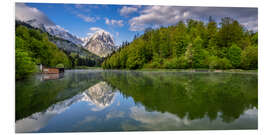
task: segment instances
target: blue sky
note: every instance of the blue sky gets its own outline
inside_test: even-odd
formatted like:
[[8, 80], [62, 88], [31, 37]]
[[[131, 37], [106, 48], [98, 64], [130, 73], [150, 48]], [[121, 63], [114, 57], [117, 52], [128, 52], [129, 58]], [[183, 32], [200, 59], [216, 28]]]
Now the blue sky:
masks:
[[[139, 31], [131, 31], [127, 29], [129, 29], [128, 20], [133, 17], [137, 13], [133, 13], [128, 16], [123, 16], [119, 15], [121, 10], [123, 6], [115, 5], [87, 5], [65, 4], [49, 4], [43, 3], [45, 4], [35, 3], [27, 3], [26, 5], [31, 7], [35, 7], [46, 15], [51, 20], [56, 24], [59, 25], [71, 33], [80, 37], [86, 37], [88, 33], [92, 33], [91, 28], [100, 28], [106, 30], [112, 34], [117, 45], [121, 44], [125, 40], [131, 41], [136, 33], [142, 33]], [[107, 24], [106, 22], [107, 19]]]
[[98, 29], [102, 29], [112, 34], [117, 45], [121, 44], [124, 41], [132, 41], [135, 34], [139, 33], [139, 34], [143, 33], [143, 30], [148, 27], [157, 28], [161, 26], [166, 26], [173, 25], [180, 21], [184, 21], [188, 19], [193, 19], [206, 21], [211, 15], [218, 23], [222, 17], [231, 17], [239, 21], [245, 28], [250, 30], [257, 31], [258, 27], [258, 9], [254, 8], [210, 7], [198, 7], [164, 6], [152, 6], [120, 5], [110, 5], [68, 4], [58, 4], [36, 3], [27, 3], [26, 6], [32, 9], [36, 9], [49, 18], [54, 23], [69, 31], [70, 33], [79, 37], [85, 37], [94, 33]]

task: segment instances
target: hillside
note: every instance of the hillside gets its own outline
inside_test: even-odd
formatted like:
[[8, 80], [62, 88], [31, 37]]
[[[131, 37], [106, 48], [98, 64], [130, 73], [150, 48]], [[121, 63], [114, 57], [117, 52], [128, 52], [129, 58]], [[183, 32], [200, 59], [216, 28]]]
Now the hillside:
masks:
[[201, 21], [189, 20], [185, 22], [180, 22], [176, 25], [167, 27], [163, 27], [154, 30], [149, 28], [145, 30], [144, 34], [134, 39], [130, 44], [123, 46], [116, 52], [106, 58], [101, 66], [105, 69], [130, 69], [153, 68], [183, 69], [192, 68], [224, 69], [233, 69], [237, 68], [242, 69], [257, 69], [258, 65], [258, 33], [247, 30], [241, 26], [237, 20], [236, 21], [228, 17], [222, 19], [220, 23], [218, 24], [210, 18], [208, 24]]
[[31, 29], [21, 25], [17, 25], [16, 28], [16, 34], [15, 38], [16, 38], [15, 44], [16, 50], [15, 48], [16, 53], [15, 57], [16, 57], [15, 61], [16, 63], [16, 79], [20, 79], [25, 77], [30, 74], [36, 72], [36, 65], [38, 64], [42, 64], [48, 66], [54, 66], [54, 67], [58, 64], [62, 64], [66, 67], [70, 67], [70, 61], [67, 56], [64, 52], [57, 48], [57, 46], [49, 41], [46, 33], [41, 33], [39, 30]]
[[52, 36], [47, 33], [35, 28], [34, 28], [29, 25], [16, 22], [15, 36], [16, 40], [15, 42], [16, 52], [16, 79], [20, 79], [26, 77], [31, 74], [37, 71], [36, 65], [41, 64], [51, 67], [56, 67], [62, 65], [66, 68], [74, 68], [77, 66], [99, 66], [103, 59], [89, 52], [85, 49], [72, 43], [69, 41], [53, 36]]

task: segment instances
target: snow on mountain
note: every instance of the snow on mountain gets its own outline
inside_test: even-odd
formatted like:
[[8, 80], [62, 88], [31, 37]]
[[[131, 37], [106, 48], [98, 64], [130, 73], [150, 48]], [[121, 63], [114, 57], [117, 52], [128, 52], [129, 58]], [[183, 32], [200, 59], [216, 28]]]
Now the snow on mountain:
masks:
[[111, 53], [115, 50], [117, 49], [117, 48], [114, 43], [113, 36], [108, 32], [104, 30], [98, 30], [100, 31], [96, 31], [88, 40], [88, 41], [85, 46], [86, 49], [101, 57], [105, 57]]
[[50, 34], [57, 37], [62, 38], [69, 41], [73, 42], [74, 44], [81, 45], [83, 44], [83, 41], [79, 38], [71, 34], [66, 30], [58, 25], [56, 25], [43, 13], [37, 9], [32, 7], [30, 7], [22, 3], [16, 3], [15, 14], [15, 19], [26, 23], [32, 26], [33, 27], [38, 28], [49, 33]]
[[[16, 3], [15, 14], [15, 19], [19, 21], [25, 22], [33, 27], [38, 28], [44, 31], [49, 33], [49, 34], [69, 41], [77, 45], [81, 45], [83, 46], [89, 51], [101, 57], [105, 57], [118, 48], [114, 45], [114, 43], [113, 36], [108, 32], [102, 29], [97, 31], [92, 35], [87, 37], [81, 38], [71, 34], [65, 29], [60, 26], [55, 24], [43, 13], [37, 9], [32, 7], [30, 7], [22, 3]], [[65, 46], [61, 48], [71, 48], [67, 45], [63, 45]], [[59, 46], [64, 46], [62, 45], [56, 44]], [[57, 43], [59, 42], [54, 42]]]
[[51, 35], [67, 40], [75, 44], [79, 45], [83, 45], [83, 41], [79, 38], [71, 34], [66, 30], [60, 26], [58, 25], [48, 25], [40, 23], [38, 20], [34, 19], [32, 20], [19, 20], [31, 25], [33, 27], [38, 28], [44, 31], [49, 33]]
[[116, 92], [114, 92], [112, 87], [108, 84], [107, 83], [102, 81], [89, 88], [83, 92], [76, 95], [69, 99], [64, 100], [52, 105], [42, 112], [37, 112], [27, 117], [20, 120], [16, 121], [16, 132], [29, 132], [38, 131], [39, 129], [44, 127], [49, 121], [51, 119], [57, 115], [62, 113], [69, 109], [72, 105], [81, 102], [87, 102], [92, 111], [100, 111], [105, 108], [111, 105], [114, 101]]
[[78, 45], [83, 45], [83, 41], [79, 38], [78, 37], [71, 34], [66, 30], [58, 25], [50, 26], [44, 25], [45, 31], [47, 31], [49, 34], [62, 38], [72, 42]]
[[92, 36], [88, 36], [86, 37], [80, 38], [82, 42], [83, 40], [83, 44], [82, 45], [84, 46], [90, 41], [91, 37]]

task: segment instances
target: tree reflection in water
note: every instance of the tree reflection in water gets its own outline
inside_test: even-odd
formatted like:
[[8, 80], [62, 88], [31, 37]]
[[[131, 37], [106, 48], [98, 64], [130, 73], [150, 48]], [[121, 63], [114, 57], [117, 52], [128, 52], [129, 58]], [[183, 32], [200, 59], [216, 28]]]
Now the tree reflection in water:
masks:
[[16, 132], [20, 132], [23, 131], [25, 132], [36, 131], [45, 126], [51, 118], [66, 111], [72, 104], [75, 104], [79, 102], [87, 102], [93, 111], [99, 111], [109, 106], [113, 103], [114, 97], [115, 92], [112, 91], [112, 87], [110, 87], [107, 83], [102, 81], [89, 88], [83, 92], [76, 95], [71, 98], [56, 103], [51, 106], [44, 111], [43, 112], [39, 112], [32, 114], [32, 115], [17, 121], [16, 124]]
[[[186, 116], [191, 120], [203, 118], [206, 116], [213, 120], [217, 119], [217, 117], [221, 117], [224, 122], [231, 122], [238, 118], [245, 110], [257, 108], [258, 100], [258, 95], [257, 91], [258, 87], [257, 82], [257, 75], [234, 74], [226, 73], [228, 74], [212, 73], [195, 73], [155, 72], [104, 72], [103, 76], [112, 86], [117, 88], [123, 95], [130, 96], [134, 99], [134, 101], [144, 105], [148, 111], [170, 112], [182, 118]], [[221, 116], [218, 116], [219, 112]]]
[[257, 74], [208, 73], [159, 72], [121, 71], [94, 71], [90, 70], [86, 71], [66, 71], [62, 79], [41, 81], [39, 76], [33, 77], [32, 79], [16, 82], [16, 132], [44, 132], [109, 131], [152, 130], [175, 130], [198, 129], [257, 129], [258, 85]]

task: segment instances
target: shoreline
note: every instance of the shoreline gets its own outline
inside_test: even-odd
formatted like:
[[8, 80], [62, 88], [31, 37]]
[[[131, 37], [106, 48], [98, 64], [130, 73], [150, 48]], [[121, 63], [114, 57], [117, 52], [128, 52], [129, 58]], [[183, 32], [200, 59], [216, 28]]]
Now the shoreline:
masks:
[[235, 69], [203, 69], [148, 69], [150, 68], [144, 69], [138, 69], [134, 70], [126, 69], [111, 69], [95, 68], [88, 68], [82, 69], [84, 68], [80, 68], [78, 69], [66, 69], [69, 70], [92, 70], [109, 71], [129, 71], [142, 72], [146, 71], [149, 72], [175, 72], [198, 73], [235, 73], [252, 74], [258, 74], [258, 70], [251, 70]]
[[174, 71], [179, 72], [204, 72], [208, 73], [206, 72], [213, 73], [211, 72], [216, 73], [258, 73], [258, 70], [251, 70], [235, 69], [139, 69], [142, 71], [167, 71], [176, 72]]

